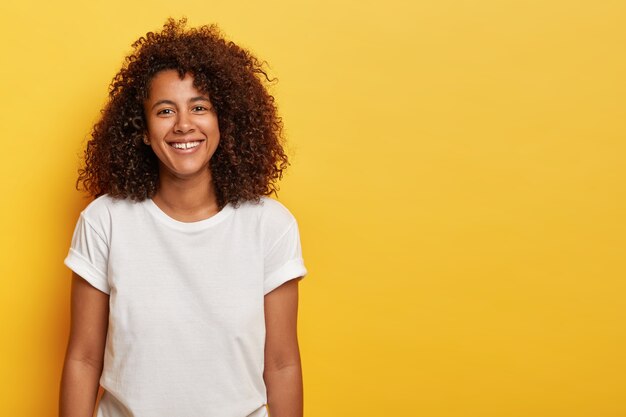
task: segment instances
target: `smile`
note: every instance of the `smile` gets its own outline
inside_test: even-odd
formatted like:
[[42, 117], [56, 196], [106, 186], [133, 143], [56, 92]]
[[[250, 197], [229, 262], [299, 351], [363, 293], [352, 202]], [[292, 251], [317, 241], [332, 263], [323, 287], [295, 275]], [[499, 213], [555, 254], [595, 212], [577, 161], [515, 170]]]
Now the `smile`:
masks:
[[194, 148], [198, 146], [203, 142], [201, 141], [194, 141], [190, 142], [173, 142], [169, 143], [170, 146], [175, 148], [178, 149], [182, 149], [182, 150]]

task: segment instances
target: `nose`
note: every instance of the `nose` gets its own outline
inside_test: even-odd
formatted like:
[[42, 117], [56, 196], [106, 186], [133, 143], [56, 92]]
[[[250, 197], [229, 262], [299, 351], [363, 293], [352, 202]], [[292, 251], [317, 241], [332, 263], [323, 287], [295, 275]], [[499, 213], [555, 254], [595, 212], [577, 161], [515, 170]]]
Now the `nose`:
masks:
[[193, 129], [192, 119], [191, 121], [190, 115], [185, 112], [180, 112], [177, 116], [176, 122], [174, 126], [174, 133], [187, 133], [194, 130]]

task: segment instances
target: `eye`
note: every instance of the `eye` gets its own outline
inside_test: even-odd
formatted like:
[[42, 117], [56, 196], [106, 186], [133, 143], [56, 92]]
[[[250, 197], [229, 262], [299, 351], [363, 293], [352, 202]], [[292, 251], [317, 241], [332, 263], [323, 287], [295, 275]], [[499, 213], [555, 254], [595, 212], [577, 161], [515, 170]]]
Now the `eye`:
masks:
[[157, 115], [168, 115], [173, 114], [173, 110], [169, 108], [164, 108], [166, 109], [159, 110], [157, 113]]
[[192, 109], [193, 112], [203, 112], [209, 110], [206, 107], [199, 105], [195, 106]]

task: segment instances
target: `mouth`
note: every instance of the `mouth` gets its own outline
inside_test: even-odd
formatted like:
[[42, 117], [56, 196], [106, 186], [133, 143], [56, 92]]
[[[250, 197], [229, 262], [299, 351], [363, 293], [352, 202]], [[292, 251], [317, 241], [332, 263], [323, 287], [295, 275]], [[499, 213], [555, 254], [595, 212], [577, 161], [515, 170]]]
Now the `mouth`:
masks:
[[178, 150], [182, 150], [183, 151], [193, 149], [198, 147], [205, 140], [196, 140], [192, 141], [186, 141], [172, 142], [168, 142], [168, 145], [173, 148]]

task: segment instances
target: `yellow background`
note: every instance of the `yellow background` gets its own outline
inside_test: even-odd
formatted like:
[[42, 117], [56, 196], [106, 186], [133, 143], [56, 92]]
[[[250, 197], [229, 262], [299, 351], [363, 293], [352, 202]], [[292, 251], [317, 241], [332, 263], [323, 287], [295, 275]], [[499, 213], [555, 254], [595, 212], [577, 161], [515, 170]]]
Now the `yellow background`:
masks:
[[64, 0], [57, 2], [3, 1], [0, 7], [0, 197], [0, 291], [0, 414], [4, 416], [53, 416], [56, 412], [59, 381], [69, 322], [69, 270], [62, 264], [79, 211], [88, 203], [73, 187], [84, 141], [106, 98], [107, 86], [136, 38], [161, 26], [167, 16], [187, 16], [192, 25], [217, 22], [228, 37], [267, 60], [280, 81], [273, 90], [285, 122], [293, 164], [278, 196], [298, 218], [309, 276], [301, 283], [300, 338], [305, 378], [305, 415], [323, 417], [368, 416], [491, 417], [626, 417], [626, 165], [626, 81], [626, 4], [622, 1], [537, 0], [337, 1], [178, 2], [155, 0], [94, 2]]

